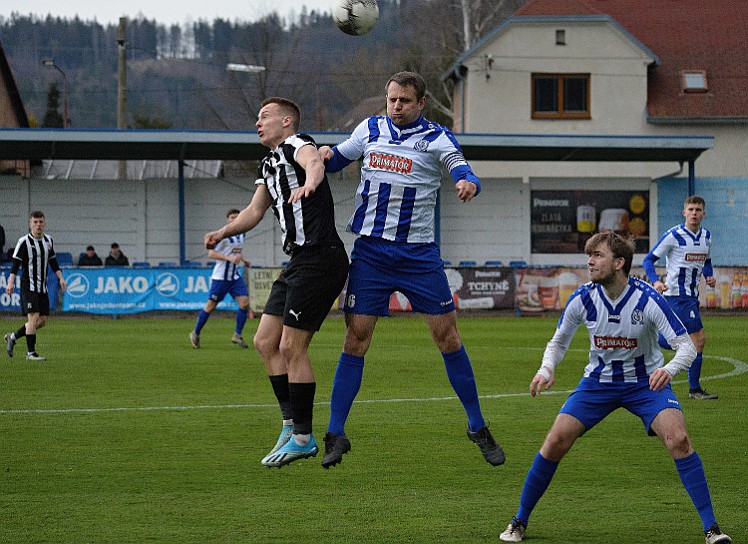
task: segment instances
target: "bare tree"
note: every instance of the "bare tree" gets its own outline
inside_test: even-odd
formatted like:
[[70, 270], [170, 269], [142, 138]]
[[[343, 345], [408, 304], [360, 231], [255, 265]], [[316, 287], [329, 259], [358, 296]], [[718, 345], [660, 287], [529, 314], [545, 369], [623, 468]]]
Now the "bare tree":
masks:
[[215, 123], [223, 129], [243, 129], [254, 124], [259, 105], [265, 97], [277, 95], [292, 96], [297, 100], [306, 95], [311, 95], [307, 82], [298, 77], [292, 77], [299, 61], [296, 57], [298, 51], [299, 33], [293, 30], [287, 31], [278, 15], [274, 13], [257, 22], [238, 28], [236, 32], [237, 44], [227, 53], [231, 63], [249, 66], [256, 68], [245, 73], [234, 72], [227, 69], [220, 81], [217, 86], [201, 93], [201, 100], [206, 110], [211, 113]]
[[410, 45], [405, 51], [404, 59], [407, 64], [420, 67], [419, 71], [426, 80], [429, 88], [429, 100], [433, 111], [450, 124], [453, 117], [452, 96], [451, 84], [444, 84], [441, 80], [441, 74], [448, 70], [458, 56], [471, 48], [528, 0], [403, 0], [403, 18], [413, 22], [411, 29], [406, 38]]

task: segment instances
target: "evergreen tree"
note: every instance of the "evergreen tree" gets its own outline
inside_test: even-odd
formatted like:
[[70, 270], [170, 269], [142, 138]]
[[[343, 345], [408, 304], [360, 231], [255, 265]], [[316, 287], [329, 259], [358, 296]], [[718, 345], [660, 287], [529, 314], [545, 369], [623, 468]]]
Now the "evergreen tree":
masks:
[[59, 113], [60, 97], [60, 93], [56, 82], [53, 81], [50, 85], [47, 97], [47, 109], [42, 124], [42, 128], [64, 128], [64, 122], [63, 115]]

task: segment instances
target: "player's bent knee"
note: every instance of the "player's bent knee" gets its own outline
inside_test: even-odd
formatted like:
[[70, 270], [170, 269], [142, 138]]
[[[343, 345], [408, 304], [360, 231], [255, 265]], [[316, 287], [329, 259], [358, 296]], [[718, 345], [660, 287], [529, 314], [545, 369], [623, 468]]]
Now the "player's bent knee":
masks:
[[253, 345], [255, 349], [262, 358], [269, 356], [277, 350], [278, 348], [273, 339], [270, 339], [268, 336], [260, 334], [255, 334], [253, 338]]
[[684, 431], [680, 432], [677, 432], [668, 436], [663, 440], [668, 450], [674, 458], [679, 458], [687, 456], [693, 451], [691, 442], [688, 434]]

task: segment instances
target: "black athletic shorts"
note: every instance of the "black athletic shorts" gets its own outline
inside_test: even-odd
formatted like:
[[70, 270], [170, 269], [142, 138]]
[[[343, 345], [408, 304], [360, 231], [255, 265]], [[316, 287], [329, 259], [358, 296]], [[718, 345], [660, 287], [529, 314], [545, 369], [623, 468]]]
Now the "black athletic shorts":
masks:
[[303, 246], [293, 251], [290, 261], [279, 277], [273, 284], [263, 312], [270, 315], [283, 316], [283, 324], [290, 327], [311, 331], [318, 331], [336, 299], [341, 293], [347, 278], [349, 263], [347, 254], [343, 246]]
[[33, 292], [21, 289], [21, 303], [22, 315], [26, 316], [31, 313], [38, 313], [43, 316], [50, 316], [50, 305], [48, 293], [43, 293]]

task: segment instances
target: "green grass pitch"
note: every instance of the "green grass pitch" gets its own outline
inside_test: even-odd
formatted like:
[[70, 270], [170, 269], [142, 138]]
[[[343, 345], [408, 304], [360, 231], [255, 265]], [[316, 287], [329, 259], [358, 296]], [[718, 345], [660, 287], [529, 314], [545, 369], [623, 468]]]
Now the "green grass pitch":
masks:
[[[366, 363], [363, 385], [345, 428], [354, 446], [341, 465], [324, 471], [320, 456], [279, 469], [265, 469], [259, 461], [275, 442], [281, 417], [258, 355], [229, 343], [234, 318], [216, 314], [203, 329], [201, 350], [192, 350], [187, 337], [195, 318], [53, 318], [39, 336], [38, 349], [49, 361], [33, 364], [24, 359], [25, 341], [19, 342], [15, 358], [0, 357], [0, 542], [17, 543], [434, 543], [494, 543], [515, 512], [526, 472], [567, 393], [577, 384], [585, 363], [586, 331], [580, 331], [557, 373], [556, 393], [532, 398], [526, 391], [557, 321], [555, 317], [460, 317], [459, 326], [475, 370], [484, 414], [507, 454], [507, 464], [491, 468], [465, 435], [466, 417], [449, 384], [440, 357], [421, 318], [404, 316], [380, 320]], [[645, 433], [638, 418], [620, 410], [579, 440], [562, 464], [531, 520], [528, 543], [703, 543], [700, 521], [662, 444]], [[721, 396], [717, 401], [689, 401], [685, 374], [677, 377], [674, 387], [682, 403], [692, 439], [705, 464], [718, 520], [736, 542], [748, 542], [747, 462], [748, 324], [746, 317], [708, 316], [703, 385]], [[327, 424], [331, 384], [344, 336], [343, 319], [333, 316], [313, 340], [311, 354], [318, 384], [314, 429], [320, 446]], [[20, 315], [0, 318], [1, 333], [19, 328]], [[253, 319], [244, 330], [249, 341], [258, 323]]]

